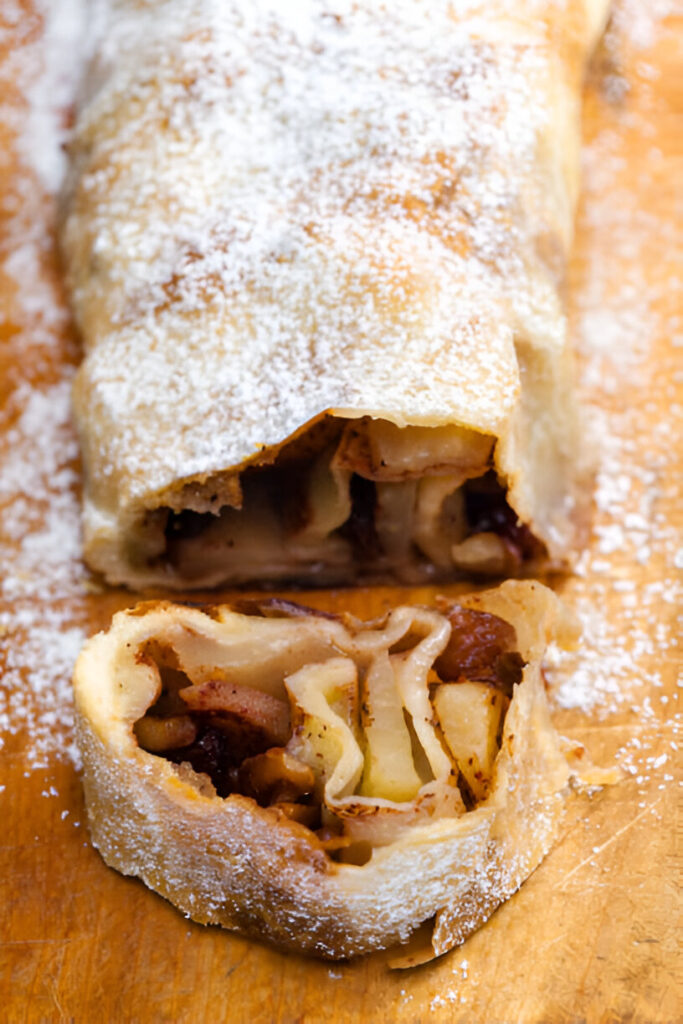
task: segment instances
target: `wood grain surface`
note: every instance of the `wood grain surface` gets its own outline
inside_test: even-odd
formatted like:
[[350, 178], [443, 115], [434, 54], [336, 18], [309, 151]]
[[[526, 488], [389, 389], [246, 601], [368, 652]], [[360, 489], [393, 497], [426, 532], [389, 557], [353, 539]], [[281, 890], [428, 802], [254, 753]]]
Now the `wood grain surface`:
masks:
[[[598, 475], [593, 539], [575, 577], [552, 582], [583, 617], [587, 633], [580, 653], [551, 671], [556, 721], [562, 731], [585, 742], [597, 764], [623, 766], [622, 783], [573, 804], [561, 841], [519, 892], [467, 944], [426, 967], [390, 973], [379, 956], [333, 965], [288, 956], [214, 928], [196, 926], [138, 882], [109, 871], [88, 843], [79, 780], [69, 754], [68, 667], [53, 663], [42, 676], [31, 661], [54, 657], [37, 624], [49, 624], [63, 638], [105, 627], [114, 609], [132, 602], [127, 593], [102, 590], [84, 575], [65, 574], [54, 546], [69, 545], [67, 512], [77, 500], [78, 481], [69, 426], [51, 416], [50, 396], [67, 381], [78, 354], [61, 296], [54, 242], [55, 205], [21, 144], [30, 98], [30, 74], [19, 75], [21, 53], [38, 44], [44, 23], [30, 4], [1, 0], [0, 19], [0, 550], [3, 586], [0, 596], [0, 858], [0, 1021], [346, 1022], [359, 1020], [397, 1022], [672, 1022], [683, 1019], [679, 950], [680, 788], [676, 628], [681, 564], [681, 365], [674, 339], [680, 328], [680, 200], [683, 177], [683, 18], [662, 15], [674, 5], [623, 1], [594, 64], [585, 102], [585, 182], [572, 275], [571, 324], [582, 361], [583, 391], [592, 416]], [[305, 595], [312, 605], [372, 616], [397, 600], [430, 599], [429, 590], [370, 589]], [[36, 451], [52, 477], [49, 489], [35, 494], [29, 485]], [[21, 417], [34, 395], [44, 396], [43, 416]], [[62, 682], [52, 699], [40, 680]], [[61, 453], [50, 471], [50, 444]]]

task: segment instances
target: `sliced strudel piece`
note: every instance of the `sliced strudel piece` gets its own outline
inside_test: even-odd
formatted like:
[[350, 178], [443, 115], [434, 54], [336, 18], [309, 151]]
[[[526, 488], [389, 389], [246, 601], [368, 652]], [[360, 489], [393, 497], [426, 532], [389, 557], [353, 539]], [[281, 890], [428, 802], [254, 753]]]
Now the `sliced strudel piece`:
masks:
[[419, 959], [441, 954], [462, 941], [519, 887], [544, 857], [555, 838], [578, 761], [551, 725], [539, 663], [549, 639], [571, 644], [576, 634], [554, 594], [539, 584], [509, 581], [498, 589], [427, 607], [398, 607], [374, 623], [326, 614], [273, 598], [201, 609], [153, 601], [117, 615], [110, 630], [89, 640], [75, 671], [77, 725], [92, 840], [110, 866], [138, 877], [196, 921], [216, 924], [293, 949], [328, 958], [343, 958], [400, 945], [419, 932], [427, 944]]

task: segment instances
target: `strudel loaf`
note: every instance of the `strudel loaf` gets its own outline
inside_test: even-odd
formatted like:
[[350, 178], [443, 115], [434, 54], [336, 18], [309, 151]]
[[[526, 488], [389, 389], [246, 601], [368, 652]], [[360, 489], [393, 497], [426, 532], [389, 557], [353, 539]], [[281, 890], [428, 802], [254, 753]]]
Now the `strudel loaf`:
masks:
[[177, 0], [115, 0], [98, 23], [100, 35], [76, 120], [61, 234], [68, 286], [86, 352], [75, 386], [75, 409], [85, 468], [84, 523], [86, 560], [112, 583], [179, 588], [288, 580], [314, 585], [398, 579], [405, 582], [519, 575], [567, 563], [580, 538], [589, 493], [581, 460], [563, 300], [577, 194], [581, 89], [586, 63], [606, 17], [607, 0], [484, 0], [380, 3]]

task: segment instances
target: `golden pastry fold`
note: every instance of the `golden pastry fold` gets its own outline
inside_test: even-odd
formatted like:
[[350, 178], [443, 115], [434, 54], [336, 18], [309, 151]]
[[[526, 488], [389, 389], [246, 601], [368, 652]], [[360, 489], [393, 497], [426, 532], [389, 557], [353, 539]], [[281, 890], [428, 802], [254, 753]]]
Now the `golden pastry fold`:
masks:
[[75, 386], [75, 408], [85, 467], [85, 558], [112, 583], [180, 587], [291, 579], [322, 585], [393, 577], [408, 582], [468, 575], [512, 575], [568, 560], [586, 511], [563, 296], [577, 193], [581, 85], [587, 59], [605, 19], [606, 1], [352, 4], [121, 0], [110, 5], [76, 122], [61, 234], [68, 285], [86, 353]]
[[540, 666], [547, 642], [574, 643], [577, 633], [553, 593], [537, 583], [508, 581], [498, 589], [438, 603], [436, 608], [402, 606], [373, 622], [328, 615], [273, 599], [202, 609], [152, 601], [115, 616], [111, 629], [91, 639], [80, 656], [74, 676], [77, 728], [92, 841], [110, 866], [138, 877], [196, 921], [212, 923], [319, 957], [342, 958], [404, 944], [417, 934], [427, 947], [395, 960], [403, 966], [439, 955], [462, 941], [519, 887], [544, 857], [556, 836], [578, 761], [551, 725]]

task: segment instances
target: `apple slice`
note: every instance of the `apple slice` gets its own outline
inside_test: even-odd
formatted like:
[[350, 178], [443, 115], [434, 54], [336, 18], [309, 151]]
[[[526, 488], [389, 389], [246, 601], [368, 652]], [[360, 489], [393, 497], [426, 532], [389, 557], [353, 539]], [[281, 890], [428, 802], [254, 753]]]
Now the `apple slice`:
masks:
[[358, 686], [356, 666], [351, 659], [339, 657], [317, 664], [308, 664], [285, 679], [285, 686], [292, 699], [292, 734], [285, 749], [290, 754], [313, 769], [316, 780], [316, 796], [330, 800], [353, 793], [360, 779], [363, 767], [363, 757], [356, 738], [358, 723], [345, 717], [357, 711], [357, 695]]
[[509, 703], [508, 698], [494, 686], [483, 682], [464, 681], [439, 684], [435, 689], [432, 700], [447, 745], [476, 801], [484, 801], [488, 795], [492, 778], [494, 762], [499, 750], [498, 738], [502, 719]]
[[365, 764], [360, 791], [363, 796], [379, 797], [398, 802], [413, 800], [420, 788], [422, 781], [415, 768], [410, 734], [404, 714], [403, 705], [390, 657], [384, 653], [375, 658], [364, 681], [361, 714], [366, 743]]

